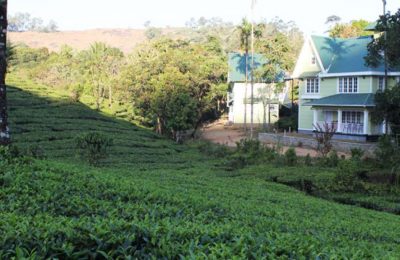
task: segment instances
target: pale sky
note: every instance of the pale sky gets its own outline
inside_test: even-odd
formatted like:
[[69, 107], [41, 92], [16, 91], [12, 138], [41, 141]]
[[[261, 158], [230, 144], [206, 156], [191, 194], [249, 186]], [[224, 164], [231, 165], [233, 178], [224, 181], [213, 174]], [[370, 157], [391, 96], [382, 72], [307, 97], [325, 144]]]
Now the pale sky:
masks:
[[[152, 26], [162, 27], [169, 26], [182, 26], [192, 17], [198, 18], [203, 16], [207, 18], [219, 17], [226, 21], [237, 23], [245, 16], [250, 14], [250, 0], [127, 0], [12, 0], [8, 2], [10, 15], [19, 12], [27, 12], [35, 17], [39, 17], [47, 21], [51, 19], [55, 20], [61, 30], [78, 30], [100, 28], [143, 28], [143, 24], [150, 19]], [[293, 20], [304, 33], [323, 33], [328, 28], [325, 24], [326, 18], [331, 15], [336, 15], [342, 18], [342, 22], [357, 19], [376, 20], [383, 11], [382, 0], [262, 0], [258, 0], [256, 17], [263, 17], [269, 20], [276, 16], [287, 22]], [[400, 0], [387, 0], [387, 10], [394, 14], [400, 7]]]

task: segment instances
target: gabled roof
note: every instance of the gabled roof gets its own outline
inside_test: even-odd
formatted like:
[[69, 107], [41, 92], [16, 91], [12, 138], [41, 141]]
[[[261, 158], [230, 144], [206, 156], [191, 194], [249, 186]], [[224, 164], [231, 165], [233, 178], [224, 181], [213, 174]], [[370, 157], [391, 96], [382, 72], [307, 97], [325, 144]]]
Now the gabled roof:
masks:
[[367, 93], [356, 93], [352, 94], [348, 93], [346, 94], [338, 94], [318, 99], [308, 102], [303, 105], [307, 106], [328, 107], [334, 107], [338, 106], [345, 107], [375, 107], [374, 98], [375, 94]]
[[322, 36], [311, 36], [311, 38], [325, 70], [325, 74], [350, 73], [355, 73], [366, 72], [375, 74], [384, 73], [384, 68], [383, 64], [377, 67], [368, 67], [365, 63], [364, 57], [367, 56], [368, 52], [367, 46], [373, 40], [372, 36], [367, 36], [356, 38], [351, 38], [347, 39], [326, 37]]
[[376, 70], [377, 71], [383, 71], [383, 66], [376, 68], [370, 68], [365, 65], [364, 57], [368, 54], [367, 46], [372, 40], [371, 36], [356, 38], [346, 39], [325, 37], [321, 36], [312, 36], [311, 38], [321, 59], [323, 66], [326, 70], [327, 73], [337, 73], [356, 72]]
[[[246, 55], [238, 53], [229, 53], [229, 58], [228, 63], [229, 67], [228, 82], [245, 82], [246, 78]], [[263, 55], [255, 53], [254, 56], [254, 72], [258, 69], [263, 68], [261, 67], [269, 62]], [[248, 54], [247, 59], [247, 67], [248, 83], [251, 79], [251, 68], [252, 56]], [[281, 82], [284, 80], [285, 74], [282, 69], [275, 78], [275, 82]], [[267, 79], [260, 79], [255, 77], [255, 82], [267, 82]]]
[[369, 24], [364, 28], [364, 31], [376, 31], [377, 22], [373, 22]]

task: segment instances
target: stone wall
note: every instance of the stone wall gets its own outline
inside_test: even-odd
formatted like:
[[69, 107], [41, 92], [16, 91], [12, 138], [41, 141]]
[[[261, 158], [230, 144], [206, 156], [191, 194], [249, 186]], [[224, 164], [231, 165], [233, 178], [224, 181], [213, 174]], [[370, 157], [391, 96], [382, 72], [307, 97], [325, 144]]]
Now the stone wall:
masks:
[[[296, 136], [287, 135], [270, 133], [259, 133], [258, 138], [261, 142], [277, 144], [276, 143], [280, 142], [283, 146], [289, 146], [300, 147], [300, 146], [308, 148], [316, 149], [317, 145], [317, 141], [315, 139], [311, 138]], [[339, 152], [350, 153], [351, 149], [355, 148], [359, 148], [364, 150], [366, 156], [372, 156], [376, 147], [376, 143], [361, 143], [344, 141], [332, 140], [333, 149]]]

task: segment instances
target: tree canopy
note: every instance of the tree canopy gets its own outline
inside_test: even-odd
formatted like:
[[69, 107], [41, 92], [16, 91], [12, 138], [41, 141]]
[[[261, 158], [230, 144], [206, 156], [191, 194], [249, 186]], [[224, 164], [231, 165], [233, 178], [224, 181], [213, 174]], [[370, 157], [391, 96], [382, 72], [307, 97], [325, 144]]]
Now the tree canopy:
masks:
[[389, 13], [381, 17], [377, 22], [376, 31], [382, 34], [386, 31], [386, 37], [378, 37], [374, 38], [372, 42], [368, 46], [368, 54], [365, 58], [366, 64], [374, 67], [378, 66], [384, 62], [384, 57], [382, 54], [385, 50], [387, 57], [387, 63], [389, 68], [398, 68], [400, 64], [400, 8], [396, 13], [392, 15]]

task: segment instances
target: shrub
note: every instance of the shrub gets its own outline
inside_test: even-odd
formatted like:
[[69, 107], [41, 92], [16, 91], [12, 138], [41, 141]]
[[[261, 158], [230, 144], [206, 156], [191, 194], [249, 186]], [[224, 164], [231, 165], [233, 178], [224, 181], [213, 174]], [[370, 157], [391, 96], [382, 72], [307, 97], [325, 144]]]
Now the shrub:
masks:
[[44, 149], [41, 146], [37, 145], [30, 145], [26, 150], [24, 154], [27, 156], [37, 159], [45, 159], [46, 157]]
[[276, 127], [280, 130], [286, 130], [288, 131], [289, 129], [293, 131], [295, 131], [298, 127], [298, 121], [297, 116], [291, 116], [289, 117], [281, 117], [275, 124]]
[[351, 151], [351, 159], [354, 160], [360, 161], [364, 154], [364, 150], [363, 150], [360, 148], [353, 148], [349, 151]]
[[336, 131], [335, 127], [332, 125], [327, 124], [329, 123], [324, 123], [323, 126], [319, 125], [320, 124], [314, 125], [314, 126], [316, 130], [315, 133], [315, 138], [317, 142], [317, 150], [321, 155], [322, 157], [326, 157], [333, 147], [331, 141]]
[[217, 144], [209, 142], [203, 141], [199, 143], [198, 148], [201, 152], [210, 156], [213, 156], [221, 158], [225, 157], [233, 152], [225, 145]]
[[270, 162], [274, 160], [277, 156], [277, 152], [276, 152], [275, 148], [271, 148], [262, 144], [259, 140], [249, 139], [244, 139], [236, 143], [237, 146], [235, 151], [231, 155], [223, 164], [230, 170], [242, 168], [246, 166], [263, 162]]
[[333, 150], [328, 154], [327, 161], [327, 166], [330, 167], [337, 167], [339, 162], [339, 158], [337, 152], [334, 150]]
[[392, 177], [392, 184], [398, 183], [399, 176], [397, 176], [399, 172], [400, 166], [400, 147], [394, 139], [387, 135], [386, 135], [379, 138], [378, 146], [375, 152], [376, 157], [378, 162], [382, 168], [386, 168], [390, 170]]
[[79, 84], [75, 84], [70, 87], [70, 97], [73, 102], [79, 102], [82, 95], [84, 89], [82, 85]]
[[285, 164], [289, 166], [295, 166], [297, 163], [297, 157], [295, 149], [292, 147], [290, 147], [285, 153]]
[[90, 132], [85, 134], [81, 135], [76, 138], [76, 146], [79, 150], [79, 153], [81, 157], [88, 161], [89, 165], [98, 166], [101, 159], [107, 158], [108, 154], [108, 149], [113, 145], [113, 140], [107, 137], [102, 134], [95, 132]]
[[337, 167], [340, 159], [336, 151], [335, 150], [331, 150], [326, 157], [320, 158], [319, 157], [318, 163], [320, 166], [325, 167]]
[[307, 166], [312, 166], [312, 160], [310, 154], [308, 153], [304, 159], [304, 164]]
[[334, 184], [335, 188], [340, 190], [343, 191], [353, 191], [362, 189], [362, 186], [360, 181], [358, 177], [360, 170], [360, 165], [356, 162], [352, 160], [341, 160], [340, 162], [339, 160], [337, 171], [334, 180]]

